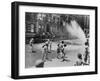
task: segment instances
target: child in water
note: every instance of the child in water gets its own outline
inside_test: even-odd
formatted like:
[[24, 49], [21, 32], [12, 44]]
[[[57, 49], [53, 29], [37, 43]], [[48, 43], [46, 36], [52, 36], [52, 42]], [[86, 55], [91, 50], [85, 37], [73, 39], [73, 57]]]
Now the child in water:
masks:
[[78, 60], [76, 62], [75, 66], [79, 66], [83, 65], [82, 56], [83, 55], [79, 53], [78, 56], [77, 54]]
[[31, 38], [29, 42], [29, 44], [32, 48], [32, 53], [36, 52], [34, 51], [34, 47], [33, 42], [34, 44], [34, 38]]
[[47, 43], [46, 41], [45, 44], [42, 46], [43, 50], [43, 55], [42, 59], [45, 63], [46, 60], [53, 61], [49, 59], [48, 54], [50, 53], [49, 48], [49, 44], [50, 40], [48, 39]]
[[58, 44], [57, 53], [58, 54], [57, 57], [58, 59], [62, 59], [62, 61], [63, 61], [67, 60], [65, 58], [65, 54], [64, 49], [65, 51], [66, 44], [64, 44], [64, 41], [62, 41]]

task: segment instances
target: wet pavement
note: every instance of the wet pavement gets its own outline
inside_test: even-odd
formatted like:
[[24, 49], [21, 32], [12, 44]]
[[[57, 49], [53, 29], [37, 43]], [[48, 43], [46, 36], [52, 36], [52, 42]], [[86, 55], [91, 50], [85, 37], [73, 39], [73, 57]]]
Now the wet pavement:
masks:
[[[62, 60], [61, 59], [57, 59], [57, 54], [56, 49], [57, 51], [57, 44], [59, 43], [55, 42], [52, 42], [52, 47], [51, 51], [52, 49], [51, 54], [50, 52], [48, 56], [50, 60], [51, 59], [53, 61], [47, 61], [44, 63], [44, 67], [58, 67], [69, 66], [73, 66], [78, 59], [77, 58], [77, 54], [82, 53], [80, 54], [84, 54], [85, 48], [85, 46], [83, 45], [72, 45], [72, 44], [67, 46], [65, 49], [65, 53], [67, 58], [68, 56], [67, 61], [62, 62]], [[29, 45], [27, 43], [25, 50], [25, 68], [32, 68], [36, 65], [36, 61], [42, 59], [43, 54], [43, 50], [42, 47], [44, 44], [45, 43], [42, 43], [38, 44], [34, 44], [33, 48]], [[34, 50], [32, 53], [32, 48]]]

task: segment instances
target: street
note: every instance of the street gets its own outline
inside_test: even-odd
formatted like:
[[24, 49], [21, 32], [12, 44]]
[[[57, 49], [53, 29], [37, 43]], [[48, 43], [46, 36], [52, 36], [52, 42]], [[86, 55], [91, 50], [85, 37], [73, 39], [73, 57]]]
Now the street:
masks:
[[[55, 42], [52, 42], [52, 49], [50, 50], [52, 50], [50, 54], [48, 55], [49, 57], [49, 59], [53, 60], [51, 61], [46, 61], [44, 65], [44, 67], [56, 67], [60, 66], [58, 67], [67, 66], [73, 66], [78, 59], [77, 56], [77, 54], [82, 53], [80, 54], [84, 54], [85, 50], [85, 46], [83, 45], [75, 45], [71, 44], [67, 45], [66, 49], [65, 47], [66, 58], [67, 56], [67, 61], [61, 62], [61, 59], [57, 59], [57, 54], [56, 49], [57, 51], [57, 44], [59, 43]], [[28, 44], [26, 45], [25, 50], [25, 68], [31, 68], [35, 66], [36, 61], [42, 59], [43, 54], [43, 50], [42, 47], [44, 44], [45, 43], [40, 43], [38, 44], [34, 44], [33, 48], [34, 52], [32, 54], [32, 47], [28, 45], [30, 44]]]

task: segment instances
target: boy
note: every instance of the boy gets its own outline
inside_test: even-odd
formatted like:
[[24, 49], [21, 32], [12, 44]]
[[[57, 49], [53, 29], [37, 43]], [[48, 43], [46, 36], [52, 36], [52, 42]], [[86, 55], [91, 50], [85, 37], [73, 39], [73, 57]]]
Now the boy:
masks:
[[62, 42], [58, 44], [57, 53], [57, 55], [58, 53], [57, 58], [60, 59], [62, 58], [64, 62], [65, 58], [65, 54], [64, 49], [66, 46], [64, 43], [64, 41], [60, 41]]
[[43, 50], [43, 56], [42, 60], [45, 62], [46, 60], [53, 61], [48, 58], [49, 50], [49, 40], [42, 46]]
[[36, 52], [33, 50], [34, 48], [34, 44], [33, 46], [34, 40], [34, 38], [31, 38], [29, 42], [29, 45], [32, 46], [32, 52], [32, 53]]
[[76, 62], [75, 66], [80, 66], [84, 64], [82, 60], [82, 54], [78, 53], [80, 54], [77, 55], [78, 59]]

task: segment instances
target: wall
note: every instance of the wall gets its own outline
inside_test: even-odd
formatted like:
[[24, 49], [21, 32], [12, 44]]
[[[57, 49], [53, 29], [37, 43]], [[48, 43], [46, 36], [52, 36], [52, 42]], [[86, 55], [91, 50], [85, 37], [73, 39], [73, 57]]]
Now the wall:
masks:
[[[0, 38], [1, 36], [0, 43], [0, 81], [12, 81], [14, 80], [10, 78], [10, 70], [11, 66], [10, 68], [11, 62], [10, 64], [11, 60], [11, 2], [15, 0], [1, 0], [0, 3]], [[23, 1], [37, 2], [50, 3], [66, 4], [77, 5], [83, 5], [94, 6], [98, 6], [98, 11], [99, 9], [100, 11], [100, 0], [20, 0]], [[34, 79], [34, 80], [38, 81], [42, 80], [40, 81], [58, 81], [56, 80], [63, 81], [95, 81], [93, 80], [98, 81], [100, 80], [100, 74], [97, 75], [92, 75], [76, 76], [62, 77], [48, 78]], [[26, 81], [33, 81], [33, 79], [26, 79]], [[100, 15], [98, 17], [98, 22], [100, 21]], [[99, 30], [100, 23], [98, 23], [98, 30]], [[99, 52], [100, 54], [100, 52], [99, 50], [98, 57], [100, 57]], [[100, 41], [100, 37], [99, 36], [98, 41]], [[99, 15], [100, 13], [100, 12], [99, 10], [98, 13]], [[100, 62], [100, 58], [98, 61]], [[100, 63], [98, 66], [100, 67]], [[97, 44], [100, 45], [100, 43]], [[100, 35], [100, 32], [99, 33]], [[99, 49], [99, 46], [98, 47]]]

